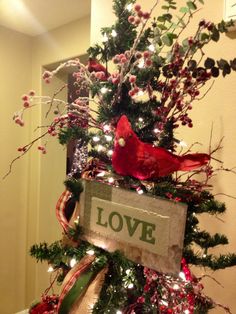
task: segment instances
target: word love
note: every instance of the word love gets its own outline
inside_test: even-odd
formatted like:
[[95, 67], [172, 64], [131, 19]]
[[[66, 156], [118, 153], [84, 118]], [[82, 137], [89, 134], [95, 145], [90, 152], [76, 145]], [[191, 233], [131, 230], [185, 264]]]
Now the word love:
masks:
[[[149, 251], [156, 252], [161, 250], [161, 253], [165, 255], [167, 250], [167, 244], [163, 251], [163, 243], [167, 243], [169, 223], [169, 219], [162, 216], [125, 205], [93, 197], [92, 199], [91, 222], [91, 229], [94, 231], [107, 237], [126, 242], [142, 248], [148, 249]], [[159, 244], [160, 239], [162, 243]]]
[[[148, 243], [155, 244], [156, 240], [153, 236], [153, 231], [155, 231], [156, 227], [156, 225], [151, 223], [139, 220], [140, 219], [133, 218], [130, 216], [124, 215], [123, 217], [119, 213], [114, 211], [109, 214], [109, 217], [107, 211], [105, 214], [104, 212], [104, 208], [98, 207], [97, 206], [98, 213], [97, 217], [98, 219], [96, 224], [106, 228], [109, 228], [115, 232], [122, 232], [125, 226], [127, 230], [130, 237], [132, 237], [140, 225], [141, 225], [141, 234], [139, 237], [140, 240]], [[108, 216], [106, 220], [104, 217], [105, 215]]]

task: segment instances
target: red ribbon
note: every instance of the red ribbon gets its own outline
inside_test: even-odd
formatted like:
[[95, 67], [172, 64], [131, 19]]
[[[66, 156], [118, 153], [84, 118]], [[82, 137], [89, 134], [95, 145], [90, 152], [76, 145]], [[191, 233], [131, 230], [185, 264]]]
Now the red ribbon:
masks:
[[65, 233], [67, 233], [69, 226], [69, 224], [66, 218], [65, 214], [65, 210], [66, 204], [70, 197], [71, 197], [72, 193], [67, 190], [65, 190], [61, 195], [58, 201], [57, 200], [56, 209], [56, 214], [57, 218], [63, 229]]

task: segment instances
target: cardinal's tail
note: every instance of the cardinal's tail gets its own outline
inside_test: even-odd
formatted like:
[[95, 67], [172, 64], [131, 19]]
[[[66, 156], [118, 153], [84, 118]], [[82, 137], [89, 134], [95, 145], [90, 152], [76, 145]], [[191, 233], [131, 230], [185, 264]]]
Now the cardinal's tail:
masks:
[[195, 169], [207, 164], [209, 162], [210, 158], [211, 157], [207, 154], [201, 153], [197, 153], [195, 154], [189, 154], [181, 156], [179, 156], [180, 166], [179, 170], [186, 171], [194, 170]]

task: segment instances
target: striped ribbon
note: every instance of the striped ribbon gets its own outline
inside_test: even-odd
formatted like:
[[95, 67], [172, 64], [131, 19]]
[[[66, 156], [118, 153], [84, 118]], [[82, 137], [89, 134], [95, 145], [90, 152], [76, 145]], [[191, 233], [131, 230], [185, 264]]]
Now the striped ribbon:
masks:
[[81, 259], [79, 263], [72, 268], [67, 275], [64, 280], [65, 284], [63, 285], [62, 290], [60, 295], [58, 304], [57, 308], [59, 311], [62, 302], [64, 298], [68, 293], [73, 286], [80, 275], [83, 272], [91, 265], [95, 258], [95, 256], [86, 255]]
[[66, 218], [65, 215], [65, 208], [66, 204], [70, 197], [71, 197], [72, 193], [67, 190], [65, 190], [61, 195], [58, 201], [57, 200], [56, 209], [56, 214], [57, 218], [63, 229], [66, 234], [67, 232], [69, 227], [69, 223]]

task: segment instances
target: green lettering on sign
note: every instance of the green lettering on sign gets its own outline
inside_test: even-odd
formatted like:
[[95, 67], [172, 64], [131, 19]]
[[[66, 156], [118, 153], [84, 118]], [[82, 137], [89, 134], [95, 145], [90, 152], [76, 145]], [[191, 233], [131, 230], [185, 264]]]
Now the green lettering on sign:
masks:
[[130, 236], [132, 237], [136, 230], [138, 226], [141, 221], [135, 218], [133, 218], [134, 224], [132, 225], [131, 221], [132, 217], [124, 215], [125, 221], [126, 219], [127, 227], [128, 231]]
[[[108, 218], [109, 224], [112, 230], [116, 232], [120, 232], [122, 230], [123, 226], [123, 220], [121, 215], [117, 212], [112, 212], [109, 216], [109, 220]], [[116, 227], [113, 225], [114, 221], [113, 217], [117, 217], [118, 219], [118, 223]]]
[[153, 244], [155, 244], [155, 239], [152, 235], [152, 232], [155, 231], [156, 227], [155, 224], [147, 223], [149, 222], [142, 221], [142, 234], [140, 238], [140, 240], [141, 240], [148, 243]]
[[127, 215], [123, 215], [123, 216], [116, 211], [111, 212], [108, 217], [108, 223], [105, 218], [104, 220], [103, 212], [105, 211], [104, 208], [97, 206], [98, 214], [96, 224], [106, 228], [109, 226], [114, 232], [118, 232], [122, 231], [124, 224], [124, 222], [127, 229], [128, 233], [130, 237], [134, 237], [133, 236], [137, 230], [138, 226], [141, 224], [141, 235], [139, 238], [140, 240], [154, 245], [156, 242], [156, 240], [152, 233], [156, 230], [156, 225], [148, 222], [137, 219]]
[[96, 224], [104, 227], [107, 228], [107, 222], [103, 223], [101, 222], [102, 216], [102, 211], [104, 211], [104, 209], [100, 207], [97, 207], [98, 211], [98, 222], [97, 220]]

